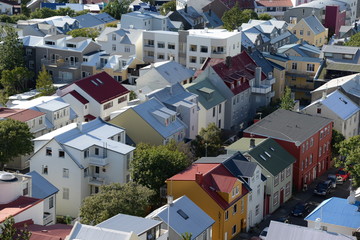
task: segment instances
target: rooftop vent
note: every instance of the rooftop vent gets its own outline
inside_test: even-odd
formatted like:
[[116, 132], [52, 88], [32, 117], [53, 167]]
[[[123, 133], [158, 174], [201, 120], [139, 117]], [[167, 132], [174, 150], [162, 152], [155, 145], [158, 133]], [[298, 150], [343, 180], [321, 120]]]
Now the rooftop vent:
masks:
[[3, 181], [15, 181], [16, 179], [15, 175], [11, 173], [5, 172], [1, 173], [0, 174], [0, 180]]

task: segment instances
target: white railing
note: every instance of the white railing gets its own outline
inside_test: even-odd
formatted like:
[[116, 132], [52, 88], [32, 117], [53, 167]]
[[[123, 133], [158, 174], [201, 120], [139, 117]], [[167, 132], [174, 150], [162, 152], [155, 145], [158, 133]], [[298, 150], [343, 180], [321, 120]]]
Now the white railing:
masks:
[[271, 92], [271, 86], [262, 86], [258, 87], [252, 86], [251, 88], [251, 92], [254, 93], [262, 94], [266, 94], [270, 92]]
[[109, 161], [107, 157], [94, 156], [90, 156], [89, 159], [89, 163], [90, 165], [101, 166], [105, 166], [109, 164]]

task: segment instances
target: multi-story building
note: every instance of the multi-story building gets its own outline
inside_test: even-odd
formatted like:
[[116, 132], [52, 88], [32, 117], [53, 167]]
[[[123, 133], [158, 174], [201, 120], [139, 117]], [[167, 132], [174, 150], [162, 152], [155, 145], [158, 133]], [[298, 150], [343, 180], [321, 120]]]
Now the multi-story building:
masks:
[[99, 118], [87, 123], [74, 123], [34, 139], [34, 154], [30, 160], [30, 170], [34, 170], [60, 190], [56, 198], [57, 206], [57, 214], [77, 217], [82, 202], [85, 197], [98, 192], [101, 185], [107, 184], [115, 182], [120, 183], [127, 183], [130, 179], [129, 168], [133, 153], [135, 148], [125, 144], [125, 138], [126, 134], [124, 129], [108, 124]]
[[284, 14], [288, 9], [293, 7], [291, 0], [271, 1], [273, 0], [255, 0], [254, 3], [255, 11], [258, 15], [263, 14], [268, 14], [275, 18], [279, 20], [283, 20]]
[[142, 11], [136, 11], [124, 14], [121, 15], [121, 28], [126, 29], [133, 29], [154, 30], [168, 31], [175, 28], [171, 22], [168, 16], [164, 16], [157, 12], [147, 11]]

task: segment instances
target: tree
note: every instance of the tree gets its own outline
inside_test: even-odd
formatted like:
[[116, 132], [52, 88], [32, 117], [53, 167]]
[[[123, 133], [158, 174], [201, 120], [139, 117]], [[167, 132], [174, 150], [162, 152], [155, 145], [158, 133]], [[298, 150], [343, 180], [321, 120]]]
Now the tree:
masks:
[[26, 68], [22, 67], [17, 67], [12, 70], [3, 70], [1, 76], [0, 82], [3, 87], [8, 95], [12, 95], [21, 92], [26, 91], [26, 90], [29, 86], [29, 82], [32, 78], [34, 73], [30, 71]]
[[345, 137], [338, 131], [334, 129], [332, 131], [332, 139], [331, 143], [332, 149], [332, 157], [334, 158], [338, 157], [340, 148], [340, 143], [345, 140]]
[[150, 205], [150, 198], [153, 196], [154, 192], [146, 187], [133, 182], [129, 182], [125, 184], [113, 183], [109, 185], [100, 186], [100, 192], [85, 198], [80, 209], [80, 218], [81, 223], [86, 224], [95, 225], [107, 219], [120, 213], [138, 216], [145, 216], [147, 207]]
[[224, 13], [222, 19], [224, 28], [228, 30], [228, 31], [232, 31], [238, 29], [241, 25], [243, 23], [247, 23], [251, 19], [258, 19], [258, 17], [256, 13], [252, 10], [248, 9], [246, 9], [242, 11], [239, 9], [239, 6], [237, 2], [234, 7]]
[[295, 105], [295, 101], [292, 99], [291, 94], [291, 90], [288, 86], [287, 88], [286, 86], [284, 94], [281, 98], [280, 101], [280, 108], [283, 109], [289, 110], [293, 110], [293, 109]]
[[183, 233], [181, 236], [181, 240], [191, 240], [192, 238], [192, 234], [187, 232]]
[[50, 17], [55, 16], [57, 15], [57, 11], [49, 8], [44, 7], [46, 8], [38, 8], [33, 12], [30, 14], [30, 17], [31, 19], [36, 18], [46, 18]]
[[97, 29], [91, 28], [81, 28], [79, 29], [75, 29], [68, 32], [67, 35], [70, 35], [75, 38], [76, 37], [85, 37], [92, 38], [92, 40], [95, 40], [99, 35], [99, 31]]
[[39, 72], [38, 77], [36, 81], [36, 88], [41, 94], [39, 95], [43, 96], [52, 95], [55, 91], [56, 90], [54, 86], [53, 85], [52, 77], [51, 76], [47, 71], [44, 65], [42, 66], [42, 70]]
[[258, 17], [259, 20], [269, 20], [273, 18], [270, 14], [266, 13], [261, 13], [263, 14], [259, 14]]
[[28, 230], [25, 224], [25, 229], [23, 229], [19, 230], [14, 227], [15, 223], [15, 221], [13, 217], [9, 217], [7, 218], [6, 218], [3, 224], [0, 228], [0, 239], [3, 240], [29, 240], [32, 234]]
[[215, 123], [211, 123], [206, 127], [208, 128], [202, 128], [200, 131], [198, 136], [191, 142], [191, 146], [193, 153], [196, 157], [211, 156], [218, 156], [218, 155], [223, 153], [222, 143], [221, 138], [221, 130], [217, 127]]
[[113, 0], [109, 2], [103, 10], [103, 12], [105, 12], [107, 13], [116, 19], [119, 20], [121, 19], [121, 15], [128, 12], [129, 10], [129, 6], [131, 2], [130, 0]]
[[86, 9], [84, 10], [80, 10], [82, 11], [75, 12], [75, 16], [78, 16], [86, 14], [90, 12], [90, 10]]
[[360, 33], [357, 33], [351, 36], [349, 41], [344, 44], [346, 46], [360, 47]]
[[65, 16], [74, 17], [75, 15], [75, 11], [70, 8], [71, 7], [68, 7], [64, 8], [60, 8], [57, 10], [56, 11], [56, 15], [61, 16]]
[[136, 95], [135, 91], [131, 90], [129, 95], [129, 99], [130, 101], [136, 99], [137, 97], [137, 93]]
[[20, 67], [24, 66], [24, 53], [22, 41], [20, 41], [14, 27], [7, 25], [0, 27], [1, 32], [0, 33], [0, 42], [2, 42], [2, 44], [0, 44], [0, 73], [4, 70], [11, 70], [15, 68], [16, 67]]
[[0, 169], [3, 169], [5, 164], [15, 157], [22, 155], [31, 153], [33, 151], [33, 147], [32, 142], [33, 136], [27, 124], [16, 120], [8, 119], [0, 120], [0, 150], [1, 148], [0, 155]]
[[139, 143], [134, 153], [134, 158], [131, 164], [131, 171], [132, 179], [136, 182], [149, 188], [153, 190], [157, 193], [159, 197], [160, 189], [165, 183], [165, 180], [174, 175], [187, 168], [191, 163], [187, 158], [185, 154], [174, 148], [173, 144], [154, 146], [143, 143]]
[[358, 187], [360, 186], [360, 135], [357, 135], [350, 138], [339, 143], [339, 154], [344, 157], [342, 157], [337, 159], [336, 162], [336, 166], [339, 167], [345, 167], [345, 170], [349, 171], [353, 180], [352, 182], [353, 186]]
[[246, 9], [241, 12], [241, 19], [242, 23], [247, 23], [250, 21], [248, 20], [254, 19], [258, 19], [258, 17], [257, 13], [250, 9]]
[[160, 6], [162, 7], [159, 8], [159, 13], [160, 11], [161, 15], [165, 15], [163, 16], [167, 15], [170, 11], [176, 11], [176, 1], [174, 0], [171, 1], [167, 2]]

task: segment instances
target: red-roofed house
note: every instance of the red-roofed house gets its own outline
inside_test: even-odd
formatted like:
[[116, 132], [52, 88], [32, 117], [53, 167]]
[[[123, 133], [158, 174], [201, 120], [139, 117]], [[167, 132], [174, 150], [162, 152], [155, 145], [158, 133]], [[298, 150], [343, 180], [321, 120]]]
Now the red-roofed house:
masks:
[[195, 82], [202, 81], [208, 79], [218, 88], [221, 93], [227, 100], [225, 104], [225, 115], [224, 128], [229, 129], [236, 130], [244, 128], [249, 120], [251, 120], [256, 113], [257, 108], [268, 105], [274, 95], [274, 91], [272, 90], [272, 86], [275, 82], [274, 78], [269, 79], [266, 76], [246, 51], [243, 52], [233, 57], [227, 57], [226, 60], [219, 61], [219, 59], [214, 59], [208, 58], [200, 69], [196, 73], [197, 77]]
[[202, 8], [203, 12], [209, 12], [209, 10], [213, 12], [221, 19], [225, 11], [227, 11], [234, 7], [236, 4], [237, 3], [238, 3], [239, 9], [242, 10], [246, 9], [250, 9], [254, 10], [254, 0], [215, 0], [213, 1], [204, 7]]
[[225, 239], [231, 239], [237, 234], [246, 229], [246, 219], [248, 190], [238, 178], [233, 176], [222, 164], [194, 164], [184, 171], [168, 179], [167, 184], [168, 194], [173, 196], [175, 199], [185, 195], [189, 198], [212, 218], [216, 221], [213, 227], [212, 239], [216, 240]]
[[261, 14], [266, 13], [279, 20], [283, 19], [284, 14], [288, 9], [293, 7], [292, 1], [290, 0], [256, 0], [258, 1], [254, 1], [255, 7], [255, 11], [257, 14]]
[[57, 92], [66, 102], [70, 104], [81, 120], [89, 121], [97, 117], [107, 120], [109, 119], [110, 113], [123, 107], [126, 106], [129, 98], [129, 91], [106, 72], [102, 72], [97, 74], [78, 80]]
[[27, 228], [32, 235], [31, 234], [30, 240], [64, 240], [70, 233], [72, 229], [71, 225], [60, 224], [56, 224], [48, 226], [43, 226], [35, 224], [31, 224], [33, 225], [28, 225]]

